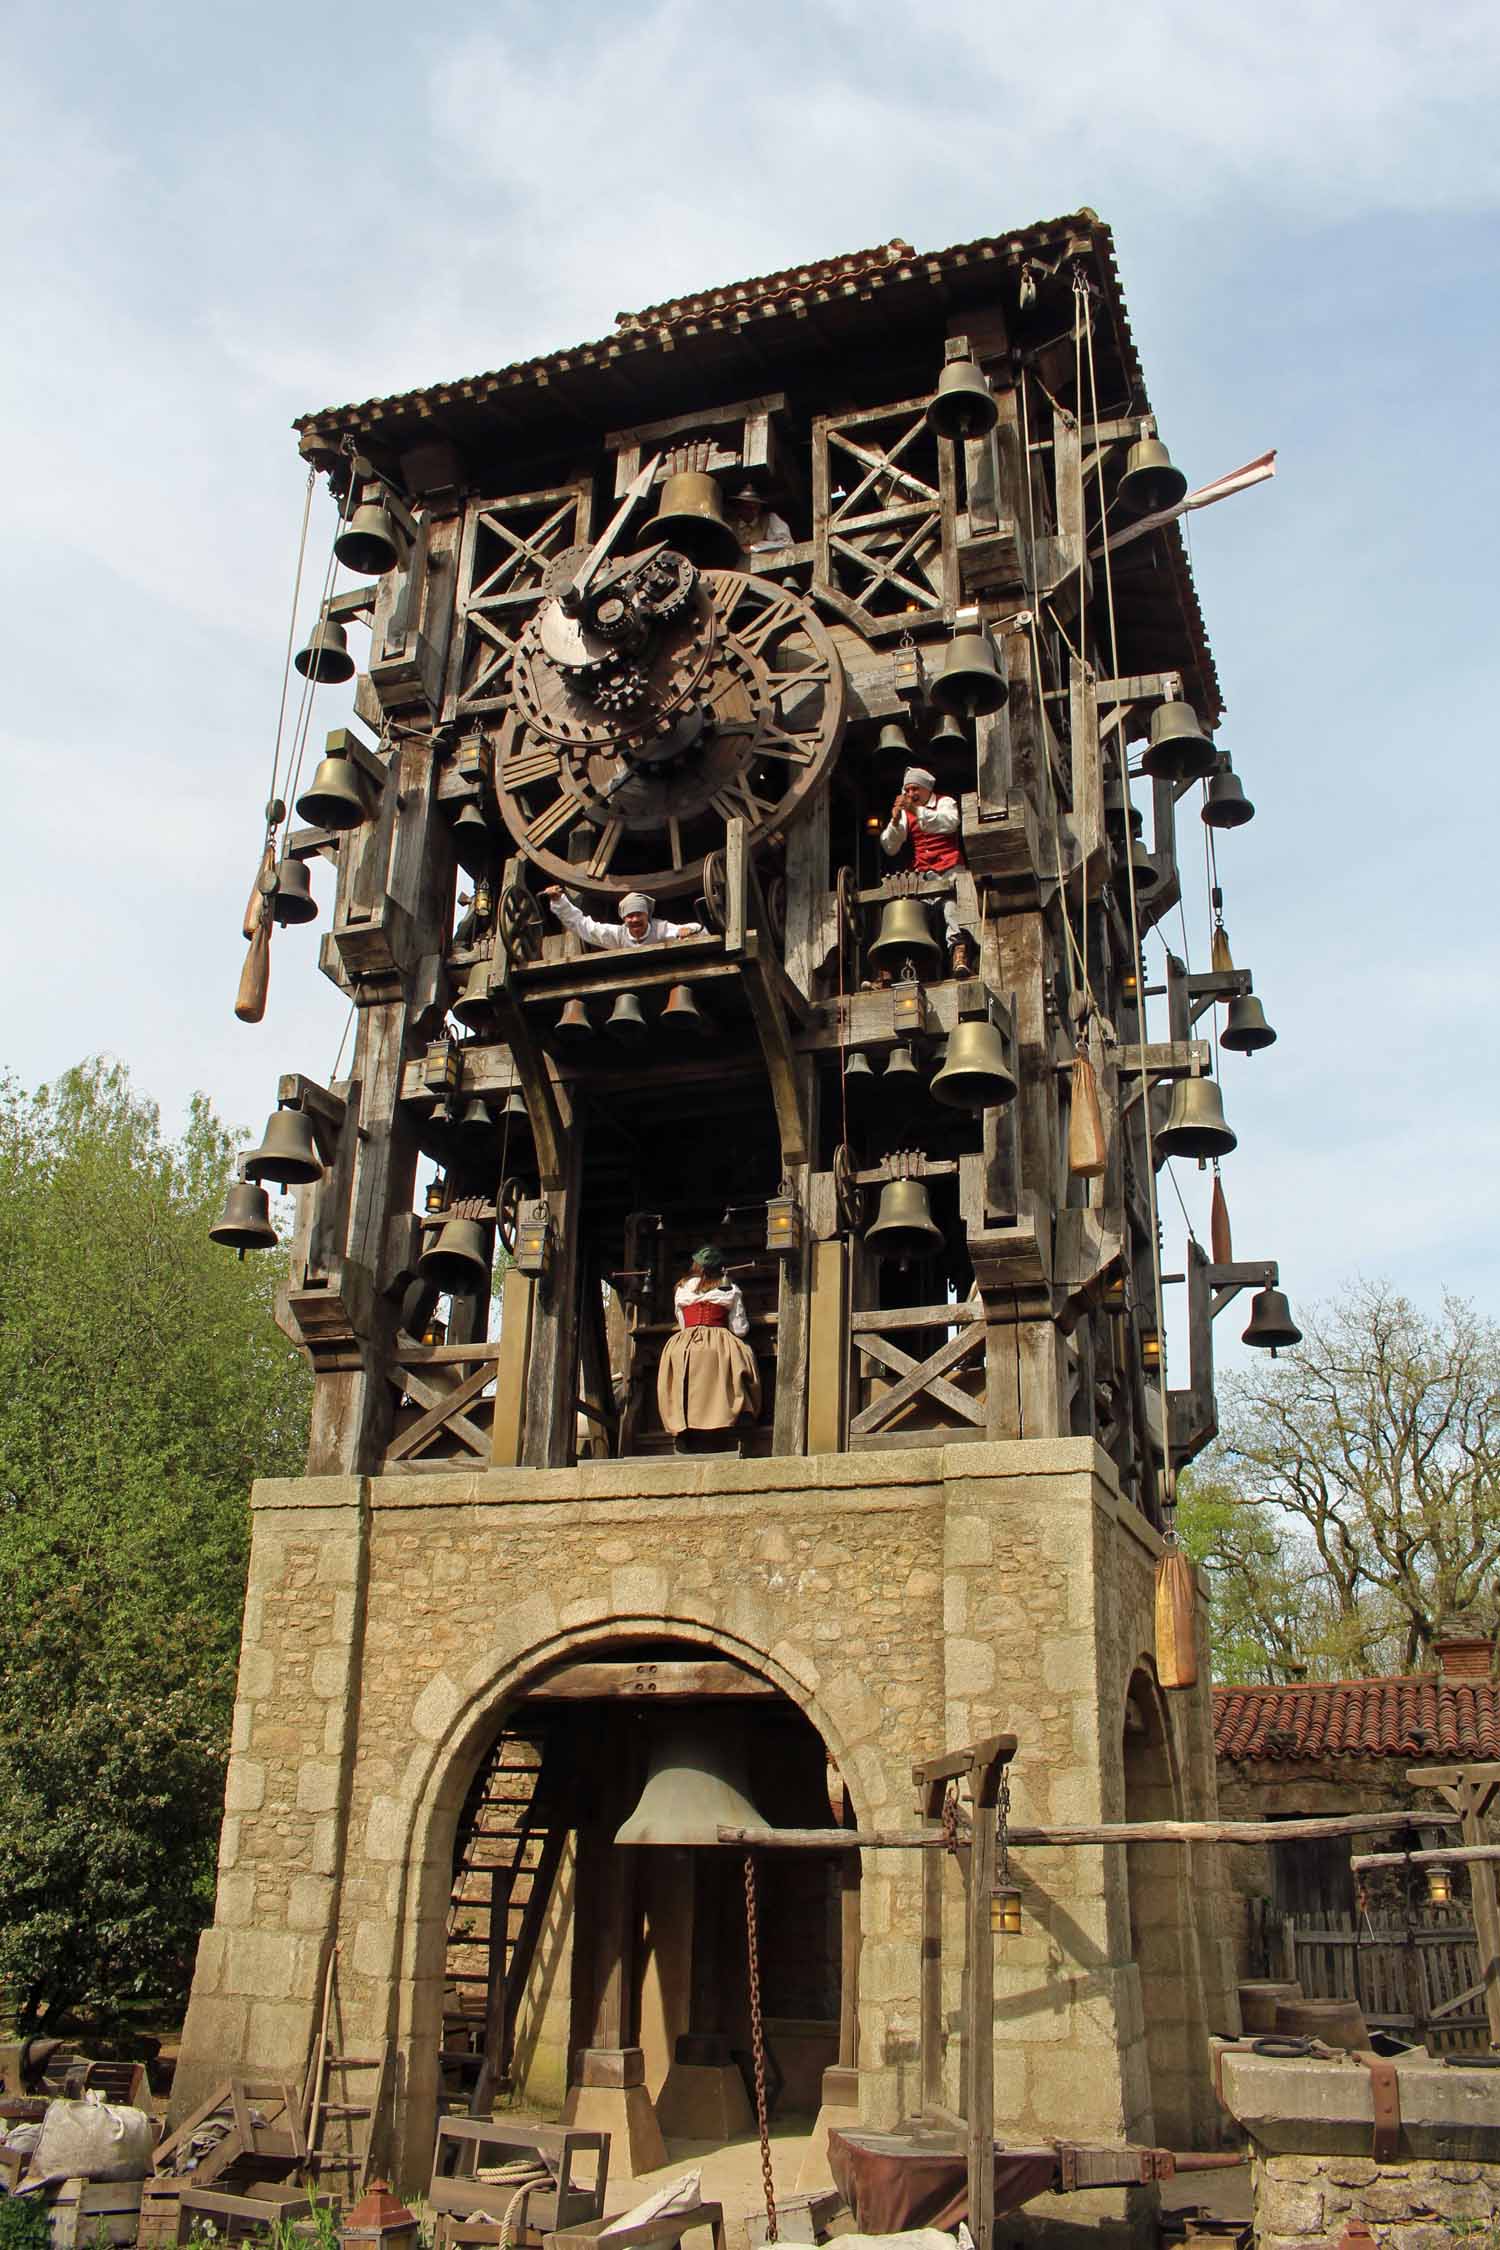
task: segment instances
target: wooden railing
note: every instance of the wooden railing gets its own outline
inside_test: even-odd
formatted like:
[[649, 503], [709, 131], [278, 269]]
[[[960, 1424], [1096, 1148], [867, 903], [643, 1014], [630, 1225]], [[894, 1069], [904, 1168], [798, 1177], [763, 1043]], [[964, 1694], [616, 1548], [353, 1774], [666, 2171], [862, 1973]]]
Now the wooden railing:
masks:
[[494, 1339], [463, 1345], [422, 1345], [402, 1341], [389, 1378], [400, 1399], [383, 1467], [390, 1472], [486, 1467], [492, 1462], [493, 1400], [500, 1344]]
[[1387, 2030], [1439, 2053], [1477, 2052], [1487, 2046], [1488, 2034], [1474, 1925], [1463, 1908], [1420, 1908], [1408, 1925], [1325, 1909], [1287, 1917], [1282, 1924], [1282, 1961], [1271, 1970], [1299, 1981], [1305, 1997], [1357, 2000], [1371, 2030]]
[[[987, 1434], [986, 1362], [986, 1325], [978, 1306], [947, 1303], [935, 1306], [855, 1312], [850, 1323], [854, 1351], [857, 1355], [855, 1396], [866, 1399], [850, 1416], [850, 1448], [879, 1448], [902, 1444], [982, 1438]], [[920, 1359], [893, 1338], [936, 1329], [949, 1331], [935, 1349]]]

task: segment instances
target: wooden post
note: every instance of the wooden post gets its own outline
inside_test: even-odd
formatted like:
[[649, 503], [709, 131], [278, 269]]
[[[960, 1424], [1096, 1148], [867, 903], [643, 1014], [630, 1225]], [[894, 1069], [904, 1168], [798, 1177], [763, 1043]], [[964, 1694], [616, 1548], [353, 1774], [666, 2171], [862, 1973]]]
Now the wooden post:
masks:
[[807, 1451], [812, 1455], [842, 1451], [847, 1441], [849, 1349], [849, 1284], [847, 1247], [839, 1238], [815, 1241], [810, 1247], [812, 1277], [808, 1343]]
[[553, 1224], [552, 1268], [541, 1281], [532, 1308], [532, 1342], [527, 1370], [525, 1424], [522, 1458], [527, 1466], [541, 1468], [565, 1465], [573, 1458], [577, 1407], [582, 1158], [584, 1135], [582, 1120], [577, 1120], [562, 1152], [563, 1184], [547, 1197]]
[[503, 1277], [501, 1293], [501, 1315], [491, 1453], [492, 1466], [516, 1466], [522, 1459], [526, 1394], [526, 1380], [532, 1327], [535, 1286], [533, 1277], [512, 1266]]

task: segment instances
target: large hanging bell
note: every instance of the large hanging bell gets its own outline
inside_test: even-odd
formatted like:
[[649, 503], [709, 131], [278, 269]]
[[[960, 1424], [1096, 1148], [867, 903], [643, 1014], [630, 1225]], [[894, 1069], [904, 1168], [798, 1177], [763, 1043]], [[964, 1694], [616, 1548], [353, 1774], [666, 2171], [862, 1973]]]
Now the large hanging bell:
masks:
[[998, 407], [980, 367], [971, 359], [955, 359], [944, 365], [936, 390], [926, 409], [927, 424], [938, 436], [955, 442], [976, 439], [994, 428], [998, 420]]
[[477, 880], [487, 872], [494, 855], [494, 840], [481, 808], [471, 800], [462, 806], [453, 824], [453, 838], [456, 856], [464, 871]]
[[1252, 1301], [1249, 1322], [1241, 1340], [1251, 1348], [1268, 1349], [1274, 1357], [1278, 1350], [1294, 1346], [1302, 1340], [1302, 1333], [1291, 1317], [1287, 1296], [1279, 1289], [1267, 1287], [1257, 1292]]
[[1212, 1077], [1180, 1078], [1174, 1085], [1167, 1117], [1155, 1140], [1158, 1154], [1201, 1159], [1222, 1157], [1237, 1147], [1237, 1137], [1225, 1122], [1220, 1089]]
[[301, 1109], [279, 1108], [269, 1117], [261, 1145], [242, 1160], [246, 1179], [256, 1182], [271, 1180], [283, 1188], [315, 1182], [324, 1174], [308, 1116]]
[[491, 964], [489, 958], [482, 958], [470, 965], [462, 992], [451, 1005], [450, 1012], [467, 1031], [484, 1031], [492, 1021], [493, 1007], [489, 991]]
[[592, 1041], [596, 1034], [585, 1003], [580, 997], [566, 1002], [552, 1036], [553, 1043], [564, 1051], [580, 1048]]
[[699, 1006], [689, 985], [680, 984], [672, 986], [660, 1019], [661, 1029], [670, 1036], [704, 1038], [713, 1031], [712, 1021]]
[[954, 1108], [978, 1109], [1010, 1102], [1017, 1093], [1017, 1083], [1006, 1061], [1004, 1042], [995, 1025], [986, 1017], [961, 1020], [949, 1036], [945, 1061], [931, 1082], [930, 1091], [936, 1100]]
[[306, 924], [317, 917], [318, 907], [312, 894], [309, 871], [305, 862], [284, 857], [276, 866], [277, 887], [272, 899], [272, 915], [277, 923], [285, 925]]
[[488, 1281], [490, 1263], [485, 1225], [473, 1220], [449, 1219], [444, 1223], [432, 1245], [423, 1252], [417, 1268], [420, 1279], [445, 1293], [476, 1289]]
[[1277, 1034], [1265, 1018], [1261, 1001], [1253, 993], [1231, 999], [1219, 1045], [1234, 1052], [1252, 1053], [1268, 1047], [1276, 1042]]
[[345, 755], [327, 755], [320, 761], [308, 786], [296, 801], [297, 814], [311, 825], [336, 831], [351, 830], [367, 819], [367, 807], [354, 762]]
[[664, 479], [656, 516], [648, 521], [634, 543], [638, 547], [666, 541], [703, 568], [730, 568], [742, 560], [738, 536], [723, 514], [722, 499], [717, 479], [705, 471], [683, 471]]
[[877, 1216], [864, 1233], [864, 1242], [876, 1255], [904, 1262], [930, 1254], [943, 1246], [944, 1236], [932, 1218], [926, 1183], [912, 1178], [889, 1181], [882, 1189]]
[[293, 657], [294, 666], [301, 675], [319, 684], [336, 684], [349, 680], [357, 669], [348, 651], [346, 631], [341, 623], [320, 615], [305, 646]]
[[1185, 701], [1171, 700], [1158, 705], [1151, 715], [1149, 744], [1141, 759], [1142, 771], [1151, 776], [1174, 781], [1201, 780], [1213, 772], [1219, 756], [1213, 744], [1203, 733], [1196, 712]]
[[1008, 699], [1008, 685], [1000, 670], [993, 642], [988, 634], [981, 631], [956, 635], [949, 644], [943, 668], [931, 682], [931, 699], [942, 710], [970, 719], [999, 711]]
[[718, 1846], [720, 1825], [772, 1833], [750, 1795], [743, 1740], [733, 1723], [717, 1716], [712, 1720], [685, 1718], [662, 1727], [652, 1742], [647, 1778], [635, 1808], [613, 1836], [615, 1845], [691, 1847]]
[[379, 576], [396, 566], [402, 558], [403, 542], [395, 518], [383, 502], [366, 500], [358, 505], [349, 521], [334, 541], [334, 552], [339, 562], [358, 576]]
[[237, 1181], [230, 1184], [221, 1218], [209, 1229], [209, 1239], [219, 1245], [235, 1249], [241, 1257], [249, 1250], [273, 1249], [278, 1245], [278, 1236], [270, 1219], [268, 1194], [264, 1188], [247, 1181]]
[[925, 906], [919, 898], [902, 897], [888, 900], [883, 908], [878, 932], [868, 949], [869, 958], [900, 973], [904, 964], [912, 964], [910, 974], [919, 975], [924, 964], [930, 969], [933, 963], [941, 963], [942, 951], [932, 934]]
[[1121, 477], [1117, 494], [1119, 501], [1134, 512], [1150, 514], [1174, 507], [1186, 496], [1187, 479], [1172, 463], [1168, 450], [1158, 437], [1141, 438], [1130, 447], [1125, 470]]
[[1205, 824], [1214, 829], [1230, 829], [1244, 825], [1254, 817], [1254, 805], [1246, 796], [1238, 777], [1226, 762], [1211, 778], [1201, 816]]
[[645, 1042], [649, 1028], [638, 994], [632, 991], [626, 991], [619, 994], [604, 1027], [606, 1034], [625, 1047], [638, 1048]]

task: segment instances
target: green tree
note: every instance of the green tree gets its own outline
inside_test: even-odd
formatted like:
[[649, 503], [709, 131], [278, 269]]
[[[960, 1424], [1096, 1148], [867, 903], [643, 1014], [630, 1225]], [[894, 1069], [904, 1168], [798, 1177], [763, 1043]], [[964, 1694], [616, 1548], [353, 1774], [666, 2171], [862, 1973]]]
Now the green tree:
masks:
[[1433, 1319], [1384, 1285], [1362, 1283], [1307, 1317], [1305, 1339], [1295, 1352], [1221, 1384], [1221, 1437], [1184, 1481], [1179, 1526], [1186, 1546], [1212, 1574], [1215, 1676], [1248, 1680], [1371, 1675], [1422, 1668], [1443, 1620], [1456, 1615], [1493, 1616], [1500, 1551], [1500, 1329], [1451, 1297]]
[[274, 1327], [271, 1307], [284, 1260], [274, 1253], [239, 1262], [206, 1239], [232, 1169], [233, 1140], [200, 1096], [175, 1141], [117, 1063], [93, 1061], [31, 1094], [0, 1080], [0, 1931], [0, 1969], [24, 2029], [83, 2005], [105, 2014], [140, 1996], [175, 1998], [186, 1988], [195, 1938], [210, 1910], [248, 1542], [247, 1490], [254, 1474], [295, 1473], [304, 1447], [309, 1382], [298, 1354]]

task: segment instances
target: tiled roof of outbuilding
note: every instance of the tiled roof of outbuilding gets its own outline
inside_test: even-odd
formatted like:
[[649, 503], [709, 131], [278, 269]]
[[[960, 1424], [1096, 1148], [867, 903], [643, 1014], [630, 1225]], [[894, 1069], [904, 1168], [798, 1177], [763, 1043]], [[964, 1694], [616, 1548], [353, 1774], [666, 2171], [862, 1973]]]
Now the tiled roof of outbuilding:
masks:
[[1395, 1757], [1488, 1760], [1500, 1758], [1500, 1684], [1492, 1680], [1459, 1680], [1421, 1675], [1286, 1686], [1219, 1686], [1213, 1690], [1216, 1754], [1232, 1761], [1278, 1761], [1338, 1757]]

